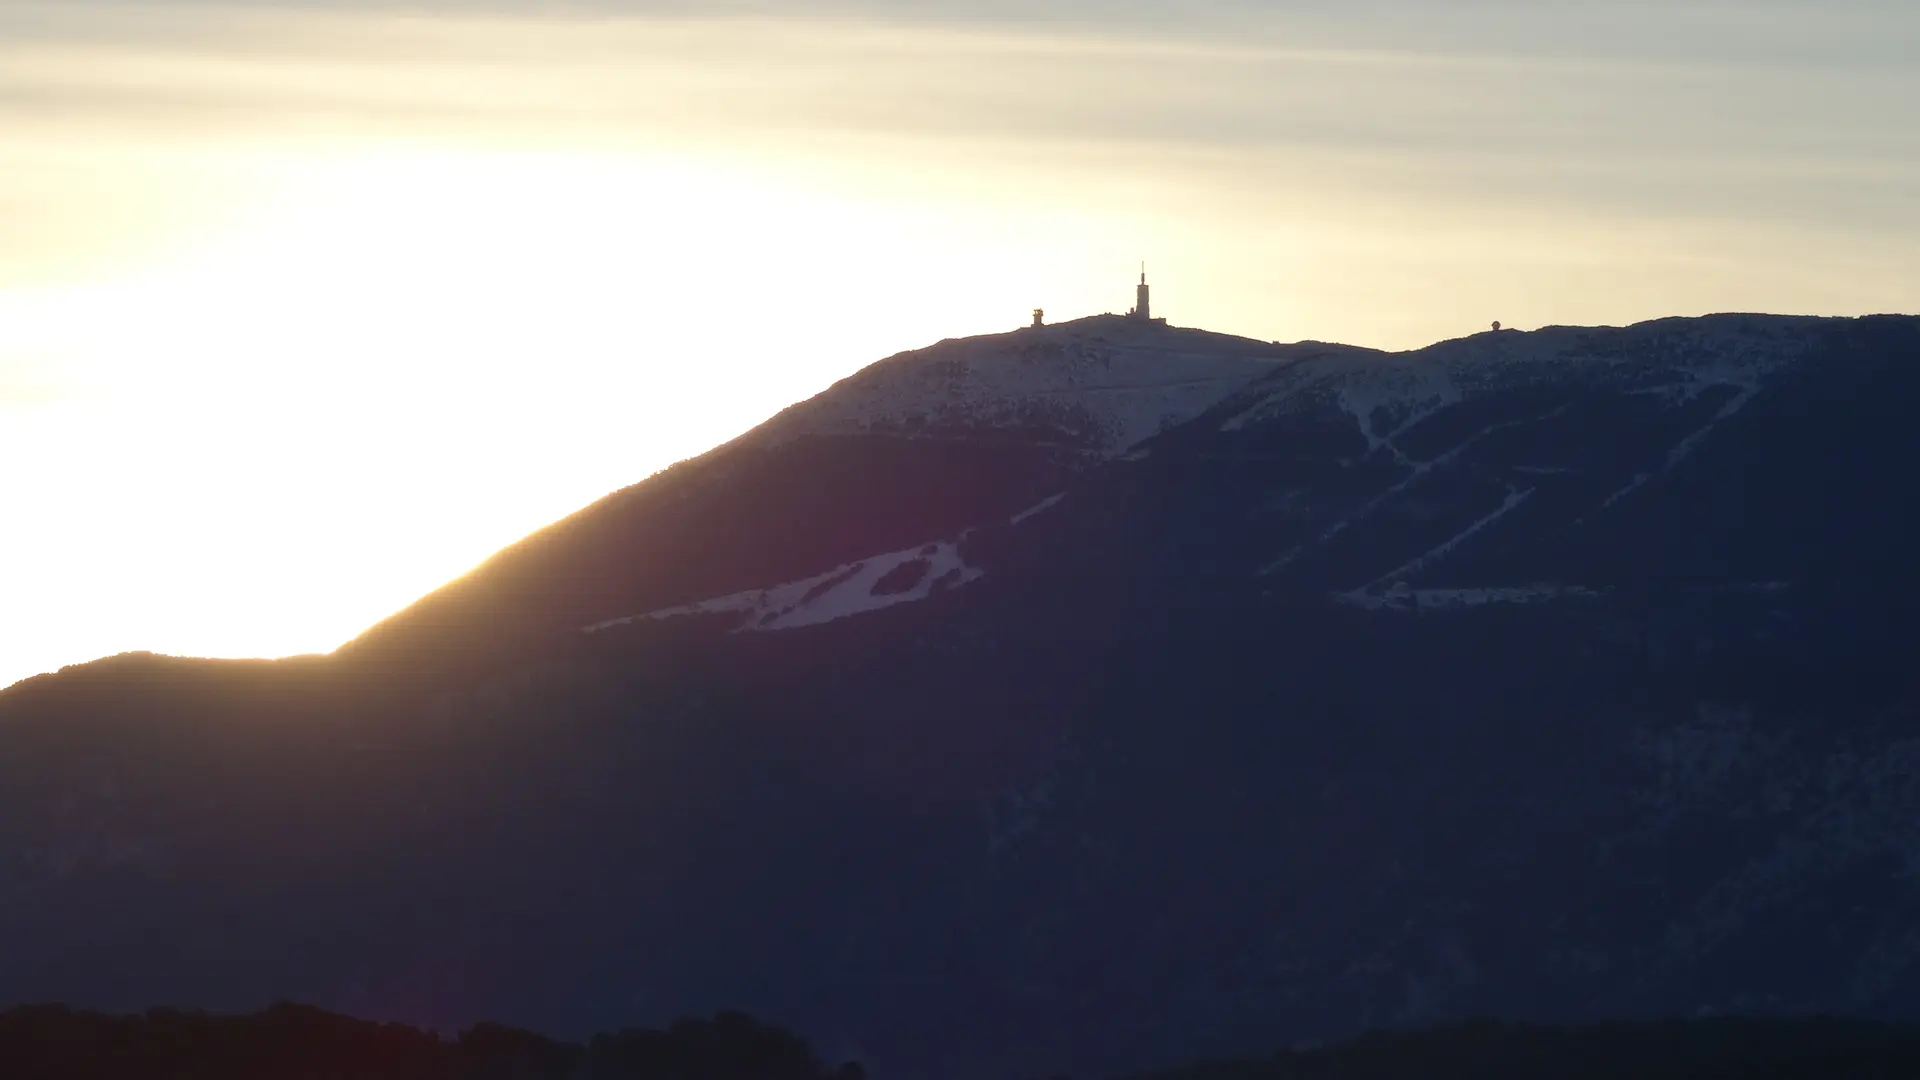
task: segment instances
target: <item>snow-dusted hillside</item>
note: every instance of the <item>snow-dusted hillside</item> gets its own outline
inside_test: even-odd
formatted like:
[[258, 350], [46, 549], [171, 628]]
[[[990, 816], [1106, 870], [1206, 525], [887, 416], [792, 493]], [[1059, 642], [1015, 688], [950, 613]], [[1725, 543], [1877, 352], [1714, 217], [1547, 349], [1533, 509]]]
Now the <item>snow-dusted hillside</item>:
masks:
[[[1310, 432], [1351, 471], [1386, 469], [1366, 497], [1308, 505], [1312, 491], [1296, 490], [1290, 503], [1294, 519], [1322, 518], [1260, 564], [1262, 576], [1285, 572], [1303, 557], [1344, 563], [1338, 595], [1378, 608], [1405, 609], [1401, 602], [1380, 602], [1383, 590], [1406, 594], [1408, 579], [1426, 577], [1421, 609], [1496, 601], [1514, 603], [1588, 594], [1589, 584], [1507, 578], [1482, 560], [1469, 582], [1445, 579], [1447, 565], [1523, 528], [1532, 534], [1545, 514], [1567, 531], [1598, 523], [1651, 482], [1674, 472], [1764, 392], [1798, 376], [1811, 348], [1842, 321], [1727, 315], [1691, 320], [1662, 320], [1622, 329], [1554, 328], [1528, 333], [1496, 331], [1401, 354], [1307, 356], [1239, 396], [1217, 429], [1228, 445], [1263, 445]], [[1364, 576], [1354, 581], [1359, 551], [1402, 553], [1391, 563], [1368, 557]], [[1355, 543], [1356, 528], [1372, 534]]]
[[1167, 428], [1190, 420], [1254, 379], [1270, 373], [1287, 352], [1264, 342], [1107, 315], [1002, 334], [947, 341], [876, 363], [780, 414], [747, 438], [753, 444], [776, 445], [803, 435], [871, 433], [940, 434], [1018, 433], [1035, 439], [1063, 441], [1102, 454], [1117, 454]]
[[1223, 423], [1223, 430], [1237, 430], [1257, 422], [1311, 410], [1331, 402], [1352, 418], [1373, 449], [1393, 450], [1391, 438], [1468, 395], [1545, 385], [1615, 389], [1684, 401], [1713, 386], [1732, 386], [1749, 396], [1775, 374], [1798, 363], [1821, 327], [1835, 320], [1721, 314], [1694, 320], [1660, 320], [1622, 329], [1551, 327], [1532, 332], [1506, 331], [1483, 333], [1410, 352], [1365, 354], [1343, 351], [1305, 357], [1262, 385], [1260, 394]]

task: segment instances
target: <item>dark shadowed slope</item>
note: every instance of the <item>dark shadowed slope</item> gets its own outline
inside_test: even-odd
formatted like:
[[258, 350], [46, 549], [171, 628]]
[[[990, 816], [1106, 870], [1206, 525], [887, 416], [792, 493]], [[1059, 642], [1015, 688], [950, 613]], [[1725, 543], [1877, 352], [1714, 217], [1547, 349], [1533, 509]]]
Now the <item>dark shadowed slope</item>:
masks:
[[731, 445], [657, 476], [536, 535], [325, 660], [251, 667], [125, 657], [23, 684], [0, 698], [0, 999], [248, 1007], [281, 996], [438, 1025], [489, 1015], [571, 1035], [731, 1005], [778, 1017], [895, 1075], [1108, 1073], [1477, 1013], [1553, 1019], [1730, 1011], [1830, 1011], [1911, 1018], [1920, 1008], [1920, 667], [1916, 546], [1920, 319], [1714, 318], [1482, 335], [1408, 354], [1254, 342], [1102, 319], [942, 345], [882, 362]]

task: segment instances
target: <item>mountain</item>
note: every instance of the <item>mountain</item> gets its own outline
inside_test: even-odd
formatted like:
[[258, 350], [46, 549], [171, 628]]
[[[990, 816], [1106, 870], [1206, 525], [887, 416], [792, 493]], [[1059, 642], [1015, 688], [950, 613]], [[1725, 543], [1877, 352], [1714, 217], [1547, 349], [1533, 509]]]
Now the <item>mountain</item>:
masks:
[[1920, 319], [1725, 315], [1610, 328], [1491, 332], [1400, 355], [1315, 343], [1281, 345], [1106, 317], [940, 344], [880, 362], [727, 445], [613, 495], [524, 540], [328, 657], [240, 664], [126, 655], [27, 681], [0, 697], [0, 998], [123, 1010], [159, 1003], [245, 1010], [278, 998], [445, 1028], [488, 1017], [569, 1037], [736, 1007], [807, 1033], [826, 1058], [924, 1078], [1114, 1073], [1482, 1014], [1545, 1021], [1732, 1013], [1920, 1014], [1920, 580], [1915, 579]]

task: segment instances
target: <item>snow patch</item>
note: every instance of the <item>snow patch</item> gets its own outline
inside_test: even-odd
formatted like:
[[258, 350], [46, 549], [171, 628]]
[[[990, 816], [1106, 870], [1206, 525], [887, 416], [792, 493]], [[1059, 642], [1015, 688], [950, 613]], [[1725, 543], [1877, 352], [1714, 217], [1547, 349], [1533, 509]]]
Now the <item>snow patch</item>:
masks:
[[[1660, 468], [1656, 471], [1639, 473], [1626, 485], [1609, 495], [1599, 507], [1599, 511], [1607, 510], [1622, 499], [1632, 494], [1649, 481], [1666, 475], [1687, 458], [1712, 432], [1716, 426], [1740, 411], [1758, 391], [1757, 384], [1741, 386], [1740, 392], [1719, 409], [1703, 426], [1692, 432], [1671, 448]], [[1701, 387], [1694, 390], [1695, 396], [1707, 388]], [[1582, 518], [1576, 525], [1587, 519]]]
[[1369, 586], [1388, 581], [1395, 581], [1416, 572], [1452, 553], [1460, 545], [1526, 501], [1533, 493], [1534, 489], [1511, 490], [1500, 506], [1488, 514], [1476, 520], [1459, 533], [1419, 556], [1377, 579]]
[[[1461, 397], [1458, 389], [1442, 370], [1430, 365], [1379, 368], [1349, 379], [1335, 392], [1339, 407], [1354, 418], [1371, 451], [1386, 449], [1402, 464], [1414, 464], [1391, 440], [1428, 417], [1459, 401]], [[1375, 412], [1385, 409], [1388, 413], [1401, 409], [1406, 413], [1389, 431], [1377, 432], [1373, 427]]]
[[[1543, 414], [1494, 424], [1484, 428], [1437, 457], [1425, 462], [1409, 462], [1411, 467], [1409, 475], [1371, 499], [1350, 515], [1335, 522], [1320, 534], [1315, 543], [1324, 544], [1331, 541], [1354, 523], [1366, 517], [1430, 472], [1449, 463], [1481, 440], [1498, 431], [1517, 426], [1551, 419], [1565, 412], [1568, 406], [1562, 405]], [[1274, 573], [1293, 562], [1305, 549], [1304, 544], [1296, 546], [1260, 568], [1259, 573], [1264, 576]], [[1511, 509], [1513, 496], [1509, 495], [1510, 503], [1494, 513], [1495, 518]], [[1533, 489], [1527, 489], [1525, 495], [1530, 495]], [[1456, 541], [1466, 537], [1463, 533]], [[1478, 529], [1479, 523], [1471, 531]]]
[[1540, 583], [1527, 585], [1466, 588], [1413, 589], [1402, 583], [1383, 592], [1368, 592], [1365, 588], [1335, 594], [1335, 598], [1341, 602], [1371, 610], [1427, 611], [1466, 608], [1495, 604], [1530, 604], [1570, 597], [1590, 597], [1600, 595], [1595, 590], [1582, 586]]
[[1067, 496], [1064, 492], [1049, 497], [1037, 504], [1015, 515], [1009, 519], [1008, 526], [1016, 526], [1030, 518], [1047, 510], [1060, 503]]
[[1304, 551], [1304, 545], [1295, 545], [1258, 568], [1257, 573], [1261, 576], [1268, 576], [1288, 566]]
[[918, 600], [979, 580], [985, 572], [964, 562], [954, 541], [940, 541], [849, 563], [805, 579], [601, 622], [583, 628], [583, 632], [591, 633], [644, 620], [655, 621], [687, 615], [737, 614], [743, 617], [731, 632], [784, 630], [818, 625]]

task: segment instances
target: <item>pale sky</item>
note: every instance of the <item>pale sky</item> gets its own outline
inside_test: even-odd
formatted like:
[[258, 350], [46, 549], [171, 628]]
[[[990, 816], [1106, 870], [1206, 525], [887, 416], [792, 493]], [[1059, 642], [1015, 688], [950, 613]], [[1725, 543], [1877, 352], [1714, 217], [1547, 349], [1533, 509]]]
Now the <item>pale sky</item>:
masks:
[[220, 657], [326, 651], [535, 527], [729, 437], [871, 361], [950, 336], [1013, 329], [1038, 305], [1054, 320], [1125, 308], [1142, 258], [1171, 321], [1249, 336], [1412, 348], [1488, 325], [1610, 324], [1723, 310], [1848, 314], [1920, 308], [1920, 4], [1632, 2], [1617, 0], [1073, 3], [847, 0], [838, 3], [148, 2], [0, 0], [0, 682], [131, 648]]

